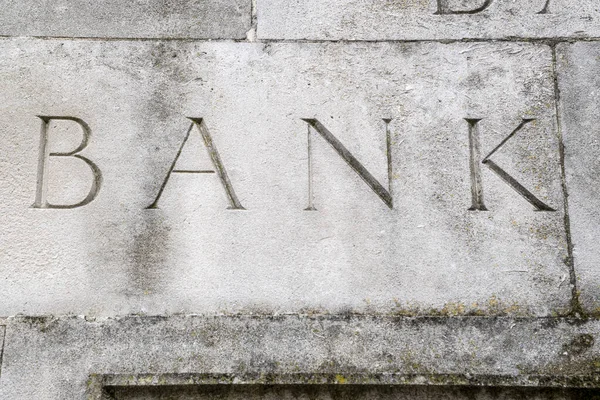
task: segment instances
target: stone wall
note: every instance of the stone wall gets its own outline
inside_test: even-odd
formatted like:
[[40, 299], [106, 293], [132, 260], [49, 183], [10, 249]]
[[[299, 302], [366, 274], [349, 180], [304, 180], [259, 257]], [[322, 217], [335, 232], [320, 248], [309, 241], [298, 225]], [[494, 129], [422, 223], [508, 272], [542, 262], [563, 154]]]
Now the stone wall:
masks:
[[600, 9], [595, 1], [543, 0], [262, 0], [0, 1], [0, 387], [1, 399], [325, 399], [428, 399], [593, 398], [600, 383], [600, 247], [596, 244], [600, 235], [600, 125], [596, 123], [600, 99]]

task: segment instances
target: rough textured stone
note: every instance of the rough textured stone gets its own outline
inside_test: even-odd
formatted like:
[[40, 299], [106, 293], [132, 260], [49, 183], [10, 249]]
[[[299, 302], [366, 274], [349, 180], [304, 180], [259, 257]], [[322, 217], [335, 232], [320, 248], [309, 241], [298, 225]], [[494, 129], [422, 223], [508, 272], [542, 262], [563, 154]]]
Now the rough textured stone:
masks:
[[0, 384], [0, 398], [18, 400], [100, 399], [102, 391], [143, 392], [154, 386], [188, 386], [218, 384], [281, 384], [450, 385], [471, 386], [488, 385], [503, 386], [512, 385], [554, 387], [593, 387], [599, 383], [598, 366], [600, 347], [593, 339], [599, 328], [598, 321], [583, 323], [573, 320], [552, 319], [468, 318], [386, 318], [345, 316], [279, 316], [275, 317], [227, 316], [213, 318], [174, 316], [170, 317], [133, 317], [103, 320], [86, 320], [82, 318], [15, 318], [8, 321], [4, 363]]
[[[552, 56], [548, 46], [521, 43], [405, 44], [297, 44], [114, 42], [13, 39], [0, 41], [0, 147], [0, 211], [3, 216], [1, 264], [6, 275], [0, 282], [0, 315], [29, 314], [121, 315], [135, 313], [295, 312], [305, 310], [407, 314], [507, 314], [544, 316], [568, 311], [570, 298], [558, 138], [555, 127]], [[73, 209], [32, 209], [36, 195], [41, 121], [36, 115], [78, 117], [90, 126], [90, 144], [80, 153], [95, 163], [104, 177], [98, 197], [88, 205]], [[490, 158], [557, 212], [540, 212], [480, 162], [487, 211], [470, 211], [469, 126], [465, 118], [480, 119], [481, 158], [493, 150], [526, 118], [533, 118]], [[55, 204], [74, 204], [86, 197], [93, 179], [90, 167], [75, 157], [49, 157], [48, 200]], [[318, 118], [386, 189], [390, 175], [393, 210], [353, 171], [315, 129], [311, 129], [314, 211], [304, 211], [308, 204], [307, 124], [302, 118]], [[190, 126], [190, 137], [176, 166], [179, 170], [215, 170], [197, 130], [186, 117], [203, 118], [243, 210], [227, 210], [231, 204], [216, 174], [172, 174], [156, 209], [144, 209], [154, 202]], [[49, 121], [49, 152], [72, 152], [81, 141], [82, 128], [74, 121]], [[389, 117], [390, 160], [388, 172], [385, 122]]]
[[[472, 38], [489, 39], [522, 37], [527, 38], [552, 38], [565, 37], [584, 38], [600, 36], [600, 29], [597, 22], [600, 17], [600, 11], [596, 0], [514, 0], [506, 1], [462, 0], [389, 0], [375, 1], [353, 0], [258, 0], [258, 37], [264, 39], [368, 40], [442, 40]], [[473, 14], [449, 15], [437, 15], [438, 3], [447, 4], [446, 11], [473, 11], [488, 3], [486, 10]]]
[[600, 83], [599, 73], [600, 69], [600, 45], [595, 43], [558, 44], [557, 51], [557, 62], [561, 100], [561, 111], [562, 125], [565, 147], [565, 158], [566, 176], [569, 193], [569, 212], [574, 250], [574, 260], [581, 301], [587, 312], [600, 314], [600, 249], [598, 244], [600, 217], [600, 178], [598, 174], [600, 167], [600, 160], [598, 156], [600, 152], [600, 129], [598, 125], [598, 104], [600, 104], [600, 94], [598, 90]]
[[153, 38], [229, 38], [240, 39], [246, 37], [246, 32], [250, 29], [251, 11], [251, 0], [138, 0], [132, 1], [110, 0], [95, 1], [89, 0], [18, 0], [0, 0], [0, 35], [13, 36], [103, 37], [114, 38], [126, 37]]

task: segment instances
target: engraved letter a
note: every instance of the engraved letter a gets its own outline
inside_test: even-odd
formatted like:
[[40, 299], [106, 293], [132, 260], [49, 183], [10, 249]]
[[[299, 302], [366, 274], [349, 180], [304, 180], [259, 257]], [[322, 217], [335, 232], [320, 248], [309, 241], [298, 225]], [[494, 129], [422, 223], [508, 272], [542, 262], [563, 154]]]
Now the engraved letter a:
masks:
[[[162, 185], [153, 203], [145, 208], [150, 209], [157, 209], [159, 201], [172, 174], [177, 173], [190, 174], [212, 174], [216, 172], [227, 196], [230, 205], [229, 209], [236, 210], [245, 210], [236, 195], [233, 187], [227, 173], [219, 154], [214, 144], [211, 136], [202, 118], [189, 118], [192, 122], [183, 141]], [[194, 127], [197, 127], [203, 139], [204, 143], [215, 169], [216, 170], [180, 170], [176, 169], [177, 162], [192, 132]]]
[[[37, 189], [35, 202], [32, 207], [35, 208], [58, 209], [71, 209], [80, 207], [88, 204], [94, 200], [98, 194], [102, 183], [102, 175], [100, 170], [94, 162], [87, 158], [79, 154], [83, 150], [87, 147], [91, 134], [91, 130], [87, 124], [81, 119], [72, 117], [51, 116], [38, 116], [42, 121], [38, 168]], [[58, 205], [50, 204], [47, 200], [47, 168], [50, 157], [73, 157], [81, 160], [89, 166], [93, 174], [93, 178], [92, 185], [88, 194], [83, 200], [75, 204]], [[83, 131], [83, 138], [79, 146], [75, 149], [69, 152], [54, 152], [50, 153], [48, 149], [48, 133], [51, 120], [72, 121], [80, 126]]]
[[[479, 163], [481, 155], [480, 144], [479, 123], [482, 119], [466, 119], [469, 125], [470, 162], [471, 180], [472, 203], [471, 210], [487, 211], [484, 200], [480, 163]], [[557, 211], [544, 203], [503, 169], [490, 159], [501, 148], [526, 125], [535, 119], [523, 119], [514, 131], [513, 131], [481, 161], [485, 165], [495, 173], [507, 184], [521, 196], [535, 207], [536, 211]]]

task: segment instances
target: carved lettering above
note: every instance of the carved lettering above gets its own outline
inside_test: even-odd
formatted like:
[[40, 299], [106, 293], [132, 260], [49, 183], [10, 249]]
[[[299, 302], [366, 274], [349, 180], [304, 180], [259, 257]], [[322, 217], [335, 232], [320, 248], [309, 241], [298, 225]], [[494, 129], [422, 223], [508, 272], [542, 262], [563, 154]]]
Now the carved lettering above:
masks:
[[[302, 119], [309, 124], [308, 131], [308, 155], [309, 195], [308, 205], [306, 209], [310, 211], [315, 210], [313, 199], [312, 186], [312, 152], [311, 127], [321, 135], [348, 164], [367, 184], [380, 198], [390, 209], [393, 209], [393, 199], [391, 194], [391, 190], [385, 189], [374, 177], [328, 129], [316, 119]], [[386, 131], [389, 187], [391, 187], [391, 141], [389, 127], [389, 123], [392, 119], [384, 119], [386, 126]]]
[[484, 193], [481, 176], [480, 159], [482, 164], [486, 165], [514, 190], [526, 200], [534, 206], [537, 211], [557, 211], [542, 201], [494, 162], [490, 158], [499, 150], [526, 125], [536, 119], [523, 119], [521, 123], [497, 146], [485, 157], [481, 161], [481, 150], [479, 126], [480, 119], [465, 119], [469, 125], [470, 162], [471, 180], [472, 204], [470, 210], [487, 211], [484, 201]]
[[[469, 9], [463, 9], [459, 10], [453, 9], [451, 3], [450, 5], [450, 0], [437, 0], [437, 11], [433, 14], [440, 15], [449, 15], [472, 14], [477, 14], [489, 8], [493, 4], [494, 0], [484, 0], [480, 1], [478, 5]], [[543, 9], [536, 14], [546, 14], [550, 13], [550, 0], [546, 0]]]
[[[173, 161], [165, 179], [153, 203], [146, 208], [149, 209], [154, 209], [158, 208], [158, 203], [172, 174], [177, 173], [190, 174], [212, 174], [216, 172], [226, 193], [230, 205], [227, 209], [240, 210], [245, 210], [236, 195], [233, 187], [220, 156], [214, 144], [211, 136], [202, 118], [189, 118], [192, 122], [178, 151]], [[203, 139], [204, 143], [215, 169], [216, 170], [180, 170], [176, 169], [176, 165], [187, 142], [192, 132], [194, 127], [197, 127]]]
[[475, 14], [483, 11], [489, 7], [492, 4], [493, 0], [484, 0], [481, 4], [476, 7], [470, 9], [460, 10], [454, 10], [449, 3], [449, 0], [437, 0], [438, 10], [434, 13], [438, 15], [459, 14]]
[[543, 9], [539, 12], [537, 13], [540, 14], [546, 14], [550, 13], [550, 1], [552, 0], [546, 0], [546, 2]]
[[[32, 208], [61, 209], [71, 209], [81, 207], [90, 203], [96, 198], [100, 190], [102, 182], [102, 175], [100, 170], [96, 164], [89, 159], [79, 154], [82, 151], [87, 147], [91, 134], [91, 128], [81, 119], [73, 117], [59, 116], [38, 116], [42, 121], [39, 151], [36, 198]], [[48, 165], [50, 157], [73, 157], [82, 160], [91, 168], [93, 175], [92, 185], [88, 194], [82, 201], [74, 204], [51, 204], [47, 201], [48, 181]], [[48, 142], [50, 122], [54, 120], [57, 121], [71, 121], [81, 127], [83, 132], [83, 138], [79, 146], [71, 152], [49, 152]]]

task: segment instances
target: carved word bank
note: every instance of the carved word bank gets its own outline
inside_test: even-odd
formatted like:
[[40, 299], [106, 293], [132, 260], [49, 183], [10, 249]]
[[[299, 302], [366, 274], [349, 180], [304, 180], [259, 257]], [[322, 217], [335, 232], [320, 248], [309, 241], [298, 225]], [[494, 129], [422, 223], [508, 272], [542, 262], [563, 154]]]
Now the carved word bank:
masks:
[[[44, 209], [70, 209], [82, 207], [94, 201], [101, 191], [103, 180], [102, 170], [93, 160], [82, 154], [92, 139], [92, 129], [83, 119], [70, 116], [38, 116], [42, 120], [36, 194], [33, 208]], [[190, 126], [171, 163], [159, 189], [147, 209], [159, 209], [162, 194], [169, 188], [169, 181], [173, 174], [214, 174], [221, 184], [231, 210], [245, 210], [244, 206], [236, 194], [235, 184], [228, 175], [226, 166], [218, 150], [205, 120], [199, 117], [189, 117]], [[482, 167], [487, 168], [498, 176], [504, 183], [528, 202], [538, 211], [553, 212], [555, 208], [541, 200], [536, 194], [508, 173], [504, 168], [494, 161], [494, 155], [499, 151], [528, 124], [536, 120], [532, 118], [524, 119], [501, 141], [487, 154], [482, 153], [480, 142], [480, 119], [465, 118], [465, 127], [470, 149], [468, 162], [470, 167], [471, 205], [470, 211], [488, 211], [484, 199], [484, 190], [482, 182]], [[335, 151], [389, 209], [394, 209], [394, 200], [390, 186], [393, 174], [392, 167], [391, 136], [389, 125], [392, 119], [384, 119], [387, 150], [388, 172], [389, 184], [387, 188], [377, 180], [328, 127], [317, 119], [302, 119], [307, 124], [308, 130], [307, 142], [308, 198], [307, 212], [316, 210], [313, 200], [313, 137], [322, 137]], [[73, 157], [86, 164], [91, 169], [93, 176], [89, 193], [78, 202], [71, 204], [51, 204], [48, 200], [48, 177], [49, 163], [55, 157]], [[83, 138], [80, 144], [70, 151], [56, 152], [49, 152], [49, 141], [52, 121], [61, 121], [78, 125], [81, 129]], [[182, 169], [178, 167], [178, 161], [190, 137], [195, 134], [200, 135], [214, 169], [204, 170]]]

